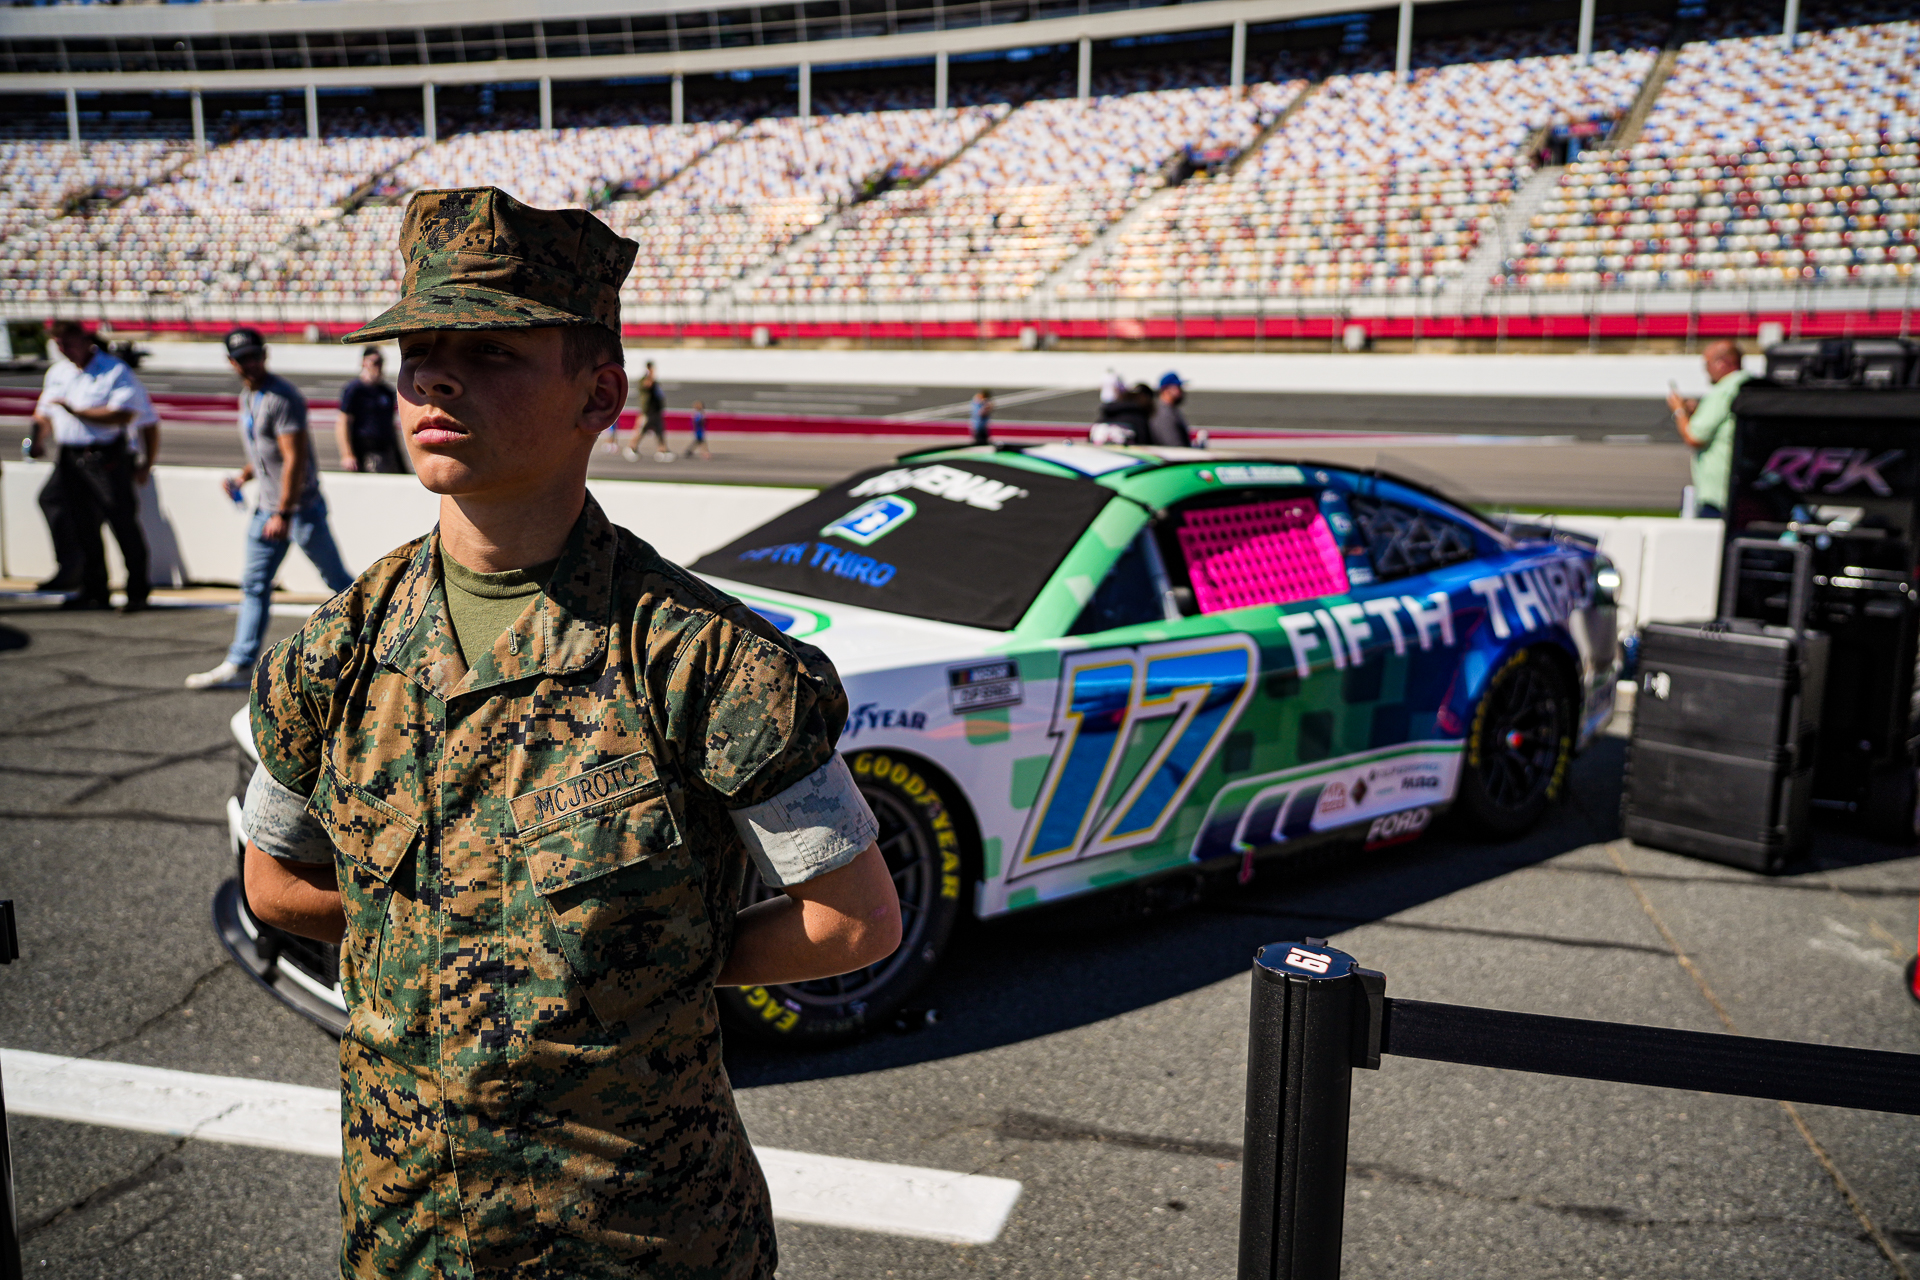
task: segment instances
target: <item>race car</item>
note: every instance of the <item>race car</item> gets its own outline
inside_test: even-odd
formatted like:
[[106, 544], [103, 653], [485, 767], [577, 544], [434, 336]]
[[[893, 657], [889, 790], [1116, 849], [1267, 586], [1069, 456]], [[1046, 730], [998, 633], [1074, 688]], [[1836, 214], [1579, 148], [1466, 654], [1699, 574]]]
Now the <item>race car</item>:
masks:
[[[1204, 881], [1245, 882], [1258, 860], [1336, 843], [1360, 851], [1417, 839], [1444, 809], [1494, 839], [1524, 832], [1564, 790], [1570, 761], [1610, 720], [1618, 668], [1613, 569], [1589, 542], [1561, 532], [1498, 525], [1420, 485], [1380, 472], [1194, 450], [1055, 444], [936, 448], [855, 475], [695, 562], [691, 569], [835, 662], [849, 701], [839, 747], [876, 816], [903, 910], [903, 943], [887, 961], [836, 979], [722, 992], [733, 1028], [797, 1043], [839, 1040], [890, 1021], [935, 968], [963, 911], [988, 920], [1102, 893], [1177, 896]], [[283, 998], [337, 1029], [344, 1022], [331, 951], [256, 924], [232, 884], [215, 911], [230, 950]], [[240, 715], [241, 785], [252, 770], [250, 736]], [[229, 806], [236, 851], [244, 849], [237, 799]]]

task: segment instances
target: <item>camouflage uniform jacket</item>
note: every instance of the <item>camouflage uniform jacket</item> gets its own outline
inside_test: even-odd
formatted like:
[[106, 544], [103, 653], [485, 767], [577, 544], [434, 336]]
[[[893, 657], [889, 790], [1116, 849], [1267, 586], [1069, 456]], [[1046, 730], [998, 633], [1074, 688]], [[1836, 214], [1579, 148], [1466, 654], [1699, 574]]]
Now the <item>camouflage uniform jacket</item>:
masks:
[[734, 1106], [722, 1060], [713, 982], [729, 950], [747, 855], [728, 813], [772, 797], [829, 762], [847, 703], [829, 663], [609, 523], [590, 497], [547, 587], [471, 671], [464, 667], [447, 616], [436, 533], [380, 559], [260, 664], [251, 718], [264, 769], [301, 796], [331, 839], [347, 925], [340, 966], [350, 1017], [343, 1044], [342, 1275], [372, 1278], [649, 1277], [667, 1280], [771, 1276], [776, 1255], [766, 1188]]

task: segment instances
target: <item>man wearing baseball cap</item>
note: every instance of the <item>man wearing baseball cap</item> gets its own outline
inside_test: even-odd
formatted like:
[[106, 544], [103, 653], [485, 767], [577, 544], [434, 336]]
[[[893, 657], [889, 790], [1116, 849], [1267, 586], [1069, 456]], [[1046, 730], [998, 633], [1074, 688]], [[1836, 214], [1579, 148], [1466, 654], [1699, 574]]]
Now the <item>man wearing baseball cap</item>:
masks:
[[[418, 194], [400, 233], [406, 266], [402, 301], [347, 340], [398, 339], [402, 431], [419, 481], [441, 498], [438, 528], [379, 560], [259, 664], [250, 713], [260, 760], [245, 806], [248, 900], [261, 920], [339, 946], [349, 1021], [343, 1044], [342, 1276], [767, 1278], [777, 1263], [767, 1192], [722, 1068], [714, 986], [798, 983], [867, 966], [898, 945], [898, 904], [870, 814], [834, 746], [848, 707], [832, 664], [610, 522], [585, 489], [593, 445], [627, 401], [617, 294], [638, 249], [584, 210], [536, 211], [489, 187]], [[776, 897], [738, 908], [749, 862]]]
[[292, 383], [267, 370], [265, 341], [256, 329], [236, 328], [223, 339], [229, 363], [242, 382], [238, 422], [247, 461], [239, 475], [223, 481], [228, 494], [238, 503], [241, 485], [257, 476], [259, 480], [247, 529], [247, 546], [241, 580], [242, 597], [232, 644], [223, 662], [209, 670], [186, 677], [188, 688], [245, 688], [261, 649], [268, 624], [274, 578], [291, 545], [298, 545], [331, 591], [341, 591], [354, 580], [344, 566], [330, 530], [308, 425], [306, 399]]
[[1192, 437], [1180, 405], [1184, 398], [1184, 385], [1177, 373], [1168, 372], [1160, 379], [1148, 426], [1148, 444], [1172, 447], [1189, 447], [1192, 443]]

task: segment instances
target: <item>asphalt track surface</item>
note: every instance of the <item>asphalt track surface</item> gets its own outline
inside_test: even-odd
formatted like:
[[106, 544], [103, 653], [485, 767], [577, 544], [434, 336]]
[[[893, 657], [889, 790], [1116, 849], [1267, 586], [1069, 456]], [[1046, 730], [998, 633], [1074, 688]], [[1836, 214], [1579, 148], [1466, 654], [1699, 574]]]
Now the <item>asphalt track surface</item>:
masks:
[[[1262, 395], [1194, 390], [1185, 409], [1196, 427], [1274, 432], [1274, 439], [1220, 441], [1221, 448], [1398, 471], [1473, 503], [1537, 509], [1677, 512], [1681, 488], [1688, 482], [1687, 451], [1674, 438], [1661, 401], [1381, 395]], [[723, 483], [821, 486], [937, 441], [911, 437], [811, 437], [714, 434], [710, 462], [685, 456], [687, 436], [677, 431], [670, 443], [679, 456], [672, 464], [597, 452], [593, 474], [611, 477]], [[701, 399], [712, 413], [783, 413], [952, 423], [955, 443], [965, 438], [967, 390], [951, 388], [719, 385], [664, 382], [669, 408], [680, 410]], [[997, 389], [1002, 421], [1060, 424], [1077, 434], [1097, 411], [1093, 393], [1044, 389]], [[163, 428], [161, 458], [169, 463], [238, 467], [243, 459], [236, 431], [216, 425], [170, 424]], [[155, 392], [232, 393], [233, 381], [216, 375], [151, 371], [142, 377]], [[315, 438], [322, 469], [338, 467], [331, 414], [317, 414]], [[304, 392], [315, 399], [336, 397], [341, 387], [333, 380], [297, 379]], [[0, 374], [0, 386], [39, 385], [35, 374]]]
[[[830, 1052], [793, 1054], [730, 1041], [727, 1058], [753, 1140], [768, 1147], [1017, 1178], [1026, 1189], [999, 1241], [971, 1248], [816, 1227], [781, 1226], [783, 1277], [1230, 1277], [1235, 1266], [1249, 956], [1260, 943], [1325, 935], [1386, 975], [1393, 996], [1720, 1032], [1712, 996], [1745, 1034], [1920, 1052], [1920, 1010], [1901, 993], [1899, 969], [1913, 949], [1920, 858], [1823, 829], [1813, 865], [1772, 880], [1635, 847], [1616, 838], [1622, 743], [1608, 738], [1575, 763], [1570, 799], [1528, 838], [1493, 846], [1441, 834], [1384, 854], [1265, 869], [1247, 888], [1172, 914], [1118, 923], [1056, 918], [968, 929], [920, 1001], [939, 1021]], [[1778, 1104], [1389, 1059], [1379, 1072], [1356, 1072], [1346, 1223], [1347, 1277], [1900, 1277], [1920, 1270], [1920, 1119], [1799, 1107], [1807, 1137]], [[18, 600], [0, 603], [0, 895], [18, 900], [23, 960], [0, 971], [0, 1046], [331, 1088], [334, 1042], [256, 988], [216, 944], [208, 903], [230, 867], [221, 815], [236, 763], [224, 726], [239, 697], [182, 690], [181, 676], [217, 661], [233, 617], [217, 609], [163, 609], [142, 615], [64, 614]], [[336, 1165], [330, 1160], [15, 1116], [15, 1164], [29, 1273], [61, 1277], [318, 1277], [333, 1273]]]

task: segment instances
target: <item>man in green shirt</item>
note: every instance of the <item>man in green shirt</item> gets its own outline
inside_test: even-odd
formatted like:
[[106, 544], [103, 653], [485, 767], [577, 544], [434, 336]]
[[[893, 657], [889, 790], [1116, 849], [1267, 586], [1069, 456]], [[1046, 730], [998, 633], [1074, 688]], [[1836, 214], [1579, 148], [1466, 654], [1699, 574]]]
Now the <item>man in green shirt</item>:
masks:
[[1699, 401], [1683, 400], [1676, 389], [1669, 391], [1668, 403], [1680, 436], [1694, 452], [1691, 466], [1698, 516], [1723, 519], [1728, 499], [1728, 484], [1734, 437], [1734, 419], [1730, 408], [1736, 393], [1749, 377], [1742, 369], [1742, 353], [1735, 341], [1721, 340], [1711, 343], [1702, 355], [1711, 387]]

